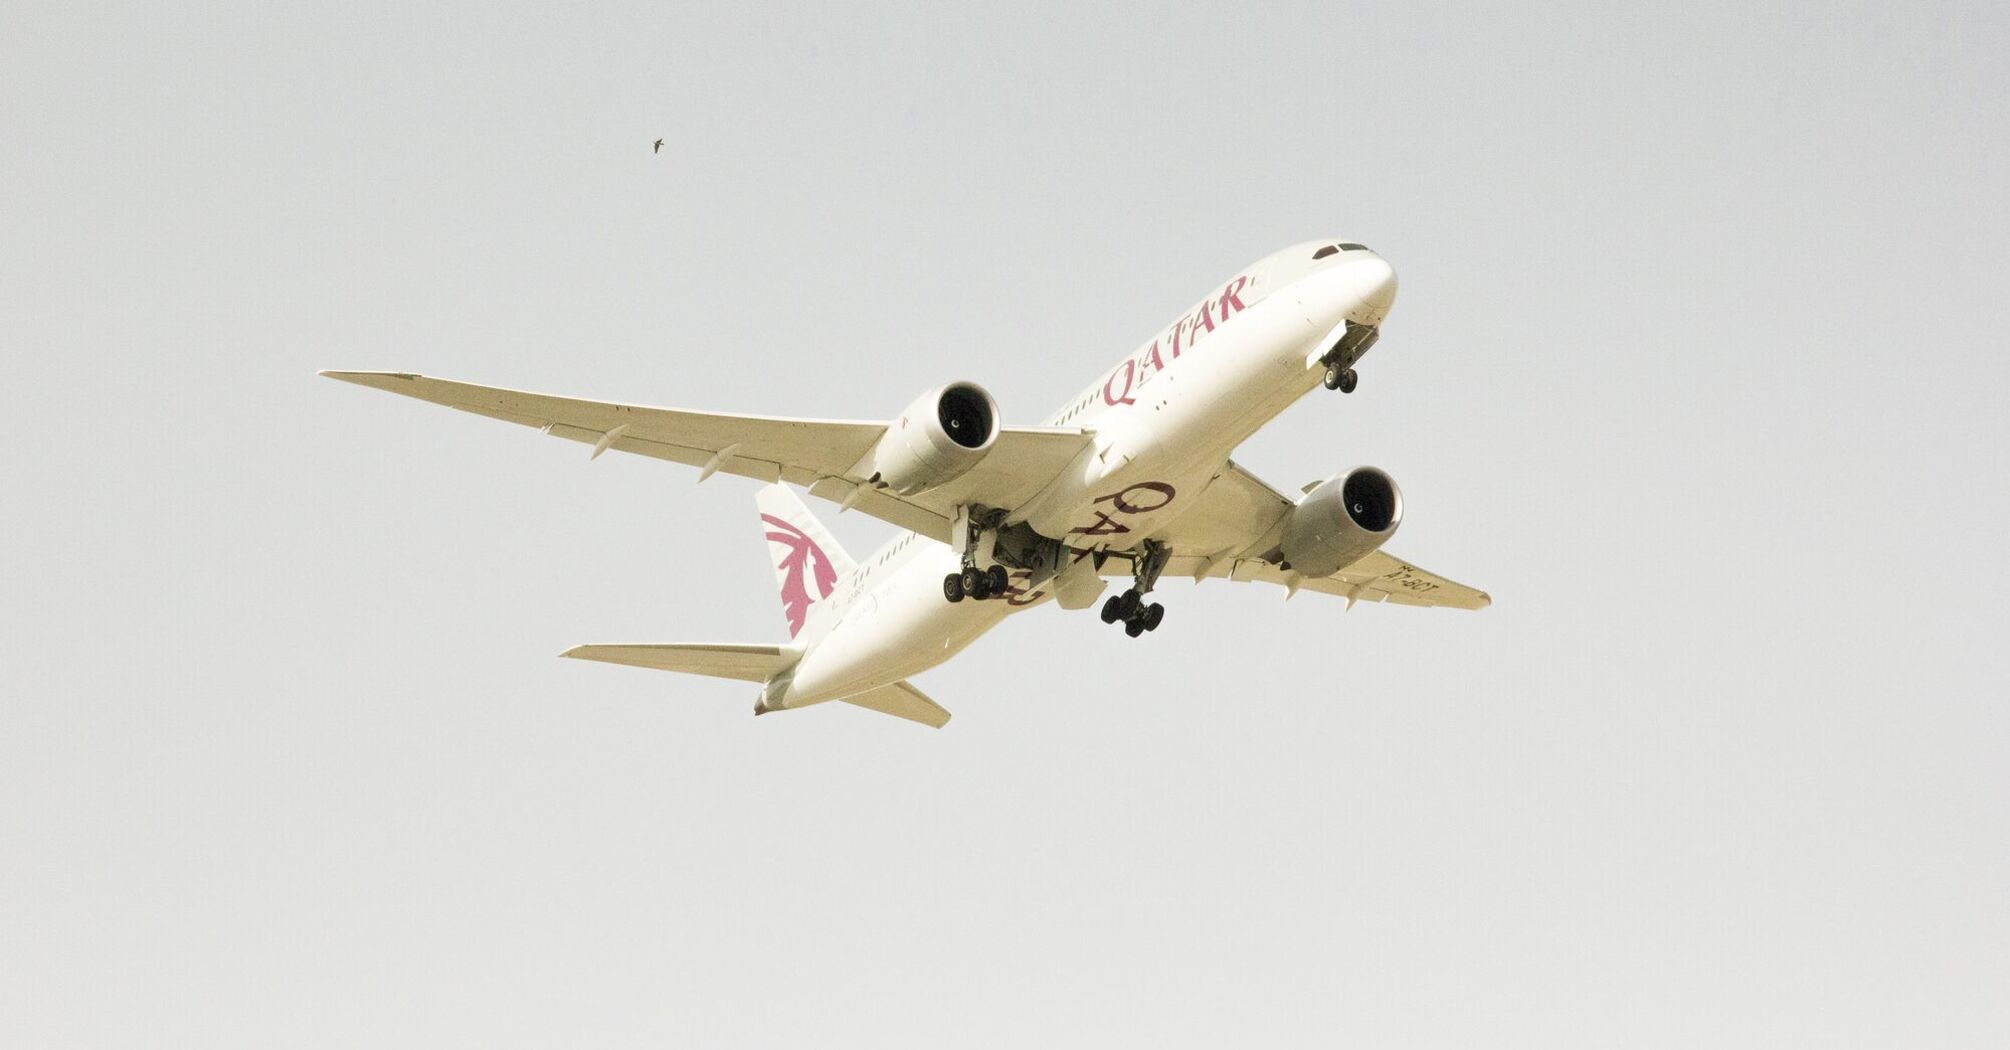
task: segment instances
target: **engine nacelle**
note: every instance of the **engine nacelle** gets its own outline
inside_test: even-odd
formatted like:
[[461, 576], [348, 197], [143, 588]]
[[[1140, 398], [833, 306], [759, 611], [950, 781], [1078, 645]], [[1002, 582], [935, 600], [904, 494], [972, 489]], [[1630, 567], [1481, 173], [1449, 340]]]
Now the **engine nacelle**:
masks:
[[1307, 493], [1287, 514], [1280, 548], [1289, 570], [1314, 578], [1329, 576], [1380, 548], [1394, 533], [1401, 520], [1401, 493], [1390, 475], [1376, 468], [1363, 467], [1324, 482]]
[[997, 405], [989, 393], [975, 383], [954, 382], [923, 394], [897, 417], [870, 453], [870, 473], [882, 485], [902, 495], [912, 495], [943, 485], [968, 471], [989, 452], [999, 432]]

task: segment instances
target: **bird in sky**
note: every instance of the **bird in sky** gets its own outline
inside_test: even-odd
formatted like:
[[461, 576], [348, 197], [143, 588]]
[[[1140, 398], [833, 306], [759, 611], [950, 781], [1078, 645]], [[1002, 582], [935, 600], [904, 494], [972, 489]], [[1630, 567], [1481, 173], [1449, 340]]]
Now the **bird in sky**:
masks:
[[663, 147], [665, 142], [664, 138], [657, 138], [653, 145], [652, 153], [659, 153]]

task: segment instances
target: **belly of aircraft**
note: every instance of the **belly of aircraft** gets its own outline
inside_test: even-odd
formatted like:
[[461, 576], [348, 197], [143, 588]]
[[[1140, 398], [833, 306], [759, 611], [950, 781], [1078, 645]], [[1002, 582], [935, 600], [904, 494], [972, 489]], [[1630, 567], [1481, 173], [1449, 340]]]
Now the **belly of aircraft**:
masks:
[[1111, 413], [1102, 424], [1109, 439], [1098, 460], [1033, 525], [1071, 547], [1127, 550], [1188, 510], [1244, 440], [1318, 384], [1318, 373], [1304, 364], [1312, 336], [1306, 326], [1283, 324], [1250, 329], [1252, 337], [1237, 344], [1205, 348], [1220, 351], [1212, 357], [1192, 356], [1137, 391], [1136, 402]]
[[827, 635], [817, 641], [797, 664], [786, 701], [787, 706], [799, 706], [837, 699], [891, 683], [932, 668], [954, 656], [1017, 608], [1005, 600], [947, 602], [942, 592], [941, 579], [959, 565], [957, 556], [946, 547], [932, 547], [901, 567], [897, 574], [865, 598]]

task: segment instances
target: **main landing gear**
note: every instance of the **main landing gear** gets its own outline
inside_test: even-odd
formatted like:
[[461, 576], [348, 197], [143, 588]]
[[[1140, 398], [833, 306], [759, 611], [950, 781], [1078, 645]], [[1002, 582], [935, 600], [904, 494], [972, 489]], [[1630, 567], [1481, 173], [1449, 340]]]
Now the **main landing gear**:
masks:
[[[1007, 567], [993, 559], [997, 553], [996, 531], [1003, 521], [1003, 512], [981, 508], [965, 508], [960, 511], [955, 531], [961, 539], [960, 571], [947, 574], [943, 582], [943, 592], [947, 602], [956, 603], [964, 599], [983, 600], [1005, 596], [1010, 583]], [[987, 567], [981, 566], [981, 561], [994, 561]]]
[[1134, 586], [1121, 594], [1108, 599], [1100, 612], [1104, 623], [1124, 622], [1126, 635], [1135, 638], [1158, 627], [1164, 618], [1164, 607], [1156, 602], [1147, 603], [1144, 598], [1152, 589], [1171, 552], [1163, 543], [1147, 540], [1143, 545], [1143, 552], [1133, 556]]
[[1350, 393], [1357, 388], [1359, 377], [1353, 366], [1379, 339], [1379, 330], [1377, 326], [1355, 324], [1349, 321], [1341, 338], [1319, 359], [1325, 366], [1323, 384], [1326, 389]]
[[967, 596], [975, 601], [1004, 596], [1009, 584], [1008, 572], [1003, 565], [995, 565], [983, 570], [973, 565], [945, 575], [943, 586], [944, 597], [951, 603], [959, 602]]
[[965, 599], [1016, 598], [1033, 590], [1060, 570], [1063, 547], [1058, 541], [1042, 536], [1028, 524], [1008, 522], [1006, 511], [977, 505], [959, 506], [951, 523], [950, 547], [959, 551], [959, 570], [943, 577], [943, 595], [948, 602], [955, 603]]
[[1163, 621], [1164, 607], [1156, 602], [1146, 604], [1139, 591], [1128, 589], [1121, 595], [1107, 599], [1101, 611], [1101, 619], [1106, 623], [1124, 622], [1126, 635], [1134, 638], [1154, 629]]

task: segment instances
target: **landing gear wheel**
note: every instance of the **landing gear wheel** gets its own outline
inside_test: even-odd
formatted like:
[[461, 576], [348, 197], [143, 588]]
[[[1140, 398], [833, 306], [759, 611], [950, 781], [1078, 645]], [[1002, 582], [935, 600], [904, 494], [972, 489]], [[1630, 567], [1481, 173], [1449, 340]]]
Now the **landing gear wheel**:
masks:
[[1142, 603], [1140, 596], [1134, 588], [1125, 592], [1117, 599], [1119, 603], [1119, 618], [1129, 620], [1135, 616]]
[[1113, 623], [1122, 618], [1122, 599], [1117, 596], [1111, 596], [1104, 604], [1100, 614], [1102, 621], [1107, 624]]
[[960, 582], [965, 595], [975, 600], [981, 600], [987, 597], [987, 590], [988, 578], [982, 571], [974, 567], [965, 567], [960, 574]]
[[950, 573], [945, 576], [943, 584], [943, 591], [945, 599], [951, 603], [958, 603], [966, 596], [960, 573]]
[[1324, 376], [1323, 385], [1329, 390], [1338, 390], [1344, 393], [1352, 393], [1358, 385], [1359, 377], [1355, 369], [1336, 365], [1329, 365]]
[[993, 565], [987, 572], [988, 583], [987, 592], [993, 595], [1003, 595], [1009, 587], [1010, 581], [1007, 571], [1003, 565]]
[[1143, 631], [1155, 631], [1164, 618], [1164, 607], [1157, 603], [1153, 603], [1144, 609], [1139, 619], [1143, 626]]
[[1124, 630], [1127, 635], [1132, 638], [1140, 637], [1146, 630], [1142, 620], [1132, 619], [1126, 622]]

